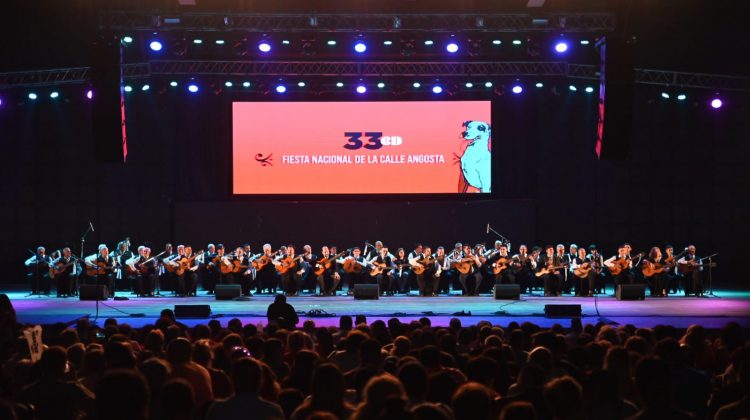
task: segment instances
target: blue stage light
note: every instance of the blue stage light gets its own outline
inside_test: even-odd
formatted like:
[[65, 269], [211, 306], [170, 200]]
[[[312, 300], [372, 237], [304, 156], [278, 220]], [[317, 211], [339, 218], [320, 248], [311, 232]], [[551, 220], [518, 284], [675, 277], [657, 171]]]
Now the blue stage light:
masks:
[[446, 45], [446, 50], [450, 53], [455, 53], [458, 51], [459, 47], [455, 42], [451, 42]]
[[162, 50], [163, 48], [162, 42], [158, 41], [155, 40], [150, 42], [149, 46], [151, 50], [157, 52]]
[[32, 100], [36, 100], [38, 97], [39, 96], [35, 93], [32, 92], [28, 94], [28, 98]]
[[285, 93], [287, 89], [286, 88], [284, 85], [277, 85], [275, 89], [277, 93]]
[[361, 41], [357, 41], [354, 46], [354, 50], [358, 53], [363, 53], [366, 51], [367, 47], [365, 43]]
[[356, 88], [357, 93], [362, 94], [366, 93], [367, 90], [365, 86], [363, 85], [358, 85]]
[[192, 83], [188, 85], [188, 91], [192, 93], [196, 93], [200, 90], [199, 89], [198, 85]]
[[271, 46], [268, 42], [264, 41], [258, 44], [258, 48], [261, 52], [266, 53], [271, 51]]
[[441, 86], [437, 85], [436, 85], [432, 88], [432, 92], [436, 94], [439, 94], [443, 92], [443, 88]]
[[522, 93], [523, 89], [522, 86], [518, 85], [514, 85], [512, 88], [512, 92], [515, 94], [519, 94]]
[[566, 42], [562, 41], [560, 41], [555, 44], [554, 48], [557, 53], [565, 53], [568, 49], [568, 45]]

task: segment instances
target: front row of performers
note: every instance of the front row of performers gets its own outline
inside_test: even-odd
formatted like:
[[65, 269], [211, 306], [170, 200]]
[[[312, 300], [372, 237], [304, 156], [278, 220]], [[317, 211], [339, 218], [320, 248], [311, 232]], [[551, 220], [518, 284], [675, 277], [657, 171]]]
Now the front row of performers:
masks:
[[605, 260], [594, 245], [579, 248], [573, 244], [566, 250], [563, 245], [528, 248], [522, 244], [514, 256], [509, 253], [510, 244], [497, 241], [492, 249], [486, 251], [483, 245], [470, 246], [459, 243], [448, 253], [442, 246], [435, 249], [419, 244], [409, 253], [399, 247], [394, 255], [379, 241], [362, 249], [355, 247], [340, 251], [334, 246], [323, 246], [319, 255], [313, 254], [310, 246], [306, 244], [298, 255], [293, 245], [286, 245], [274, 252], [270, 244], [263, 245], [262, 253], [253, 254], [248, 244], [228, 252], [223, 245], [209, 244], [205, 250], [195, 251], [189, 246], [167, 244], [162, 252], [155, 253], [147, 246], [140, 246], [133, 254], [128, 240], [119, 243], [112, 253], [105, 244], [99, 245], [97, 253], [81, 259], [75, 257], [67, 247], [48, 256], [44, 247], [38, 247], [36, 254], [25, 261], [32, 294], [49, 294], [53, 283], [57, 289], [57, 297], [76, 295], [78, 283], [105, 285], [111, 297], [118, 290], [128, 290], [140, 296], [153, 296], [169, 289], [177, 296], [196, 295], [199, 282], [210, 295], [214, 293], [216, 285], [239, 284], [243, 295], [250, 296], [252, 291], [276, 293], [278, 289], [291, 296], [306, 291], [332, 297], [345, 286], [351, 295], [356, 284], [378, 284], [382, 295], [408, 294], [411, 289], [417, 289], [422, 297], [450, 293], [451, 288], [461, 290], [463, 295], [475, 295], [491, 291], [494, 284], [519, 284], [523, 294], [542, 288], [546, 297], [572, 293], [583, 297], [605, 292], [605, 284], [647, 283], [652, 297], [664, 296], [682, 289], [686, 295], [703, 296], [704, 268], [714, 265], [708, 257], [699, 259], [692, 244], [676, 255], [672, 246], [650, 248], [650, 253], [633, 255], [629, 243], [620, 246], [616, 255]]

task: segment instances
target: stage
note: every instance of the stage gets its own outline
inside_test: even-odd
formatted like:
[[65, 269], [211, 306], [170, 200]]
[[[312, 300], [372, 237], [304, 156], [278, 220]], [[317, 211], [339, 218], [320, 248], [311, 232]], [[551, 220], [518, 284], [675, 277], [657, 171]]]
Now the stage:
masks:
[[[666, 324], [681, 328], [697, 323], [709, 328], [720, 328], [730, 321], [737, 321], [745, 328], [750, 328], [750, 291], [717, 290], [713, 296], [703, 298], [678, 296], [631, 301], [617, 301], [613, 295], [600, 295], [594, 298], [575, 297], [571, 296], [549, 297], [522, 295], [520, 300], [496, 300], [490, 295], [463, 297], [459, 295], [433, 297], [405, 296], [383, 297], [377, 300], [356, 300], [351, 296], [322, 297], [305, 295], [288, 299], [298, 312], [301, 320], [312, 319], [320, 326], [338, 325], [338, 316], [366, 314], [368, 322], [396, 317], [405, 322], [425, 317], [430, 318], [433, 325], [447, 325], [451, 318], [458, 317], [465, 326], [484, 320], [503, 326], [511, 322], [529, 321], [544, 327], [559, 323], [565, 326], [569, 325], [569, 320], [564, 318], [548, 318], [544, 316], [544, 306], [552, 304], [581, 304], [583, 324], [603, 322], [615, 325], [633, 324], [637, 326], [649, 327]], [[53, 296], [27, 296], [27, 292], [7, 289], [1, 292], [8, 294], [16, 310], [19, 322], [33, 324], [73, 323], [82, 316], [102, 323], [108, 317], [138, 327], [155, 322], [161, 310], [179, 305], [210, 305], [211, 313], [210, 318], [189, 318], [180, 320], [188, 325], [206, 323], [211, 319], [219, 319], [224, 326], [229, 319], [238, 318], [244, 323], [265, 323], [266, 308], [275, 298], [269, 295], [252, 296], [248, 301], [218, 300], [200, 290], [198, 297], [181, 298], [170, 296], [139, 298], [124, 292], [117, 292], [121, 296], [128, 296], [128, 300], [110, 300], [98, 302], [98, 316], [96, 301], [81, 301], [76, 298], [57, 298]]]

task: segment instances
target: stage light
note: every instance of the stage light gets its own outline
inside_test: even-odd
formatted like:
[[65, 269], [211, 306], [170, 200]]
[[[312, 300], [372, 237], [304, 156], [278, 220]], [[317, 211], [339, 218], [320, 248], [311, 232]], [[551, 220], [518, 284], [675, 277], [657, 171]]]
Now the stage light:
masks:
[[203, 43], [202, 39], [194, 39], [193, 42], [194, 44], [198, 44], [198, 45]]
[[290, 45], [290, 41], [285, 39], [283, 41], [282, 39], [282, 44], [285, 45]]
[[271, 51], [271, 46], [267, 41], [263, 41], [258, 44], [258, 48], [260, 52], [266, 53]]
[[431, 46], [435, 43], [431, 40], [425, 40], [424, 43], [424, 45], [429, 46]]
[[594, 89], [592, 88], [594, 87], [588, 86], [585, 88], [585, 92], [588, 93], [593, 93]]
[[434, 87], [433, 85], [432, 92], [435, 94], [439, 94], [443, 92], [443, 88], [441, 86], [437, 85], [435, 85]]
[[421, 84], [418, 82], [414, 82], [412, 86], [415, 88], [417, 88], [421, 87]]
[[581, 40], [580, 43], [582, 45], [589, 45], [590, 43], [590, 41], [586, 40]]
[[150, 49], [153, 51], [157, 52], [162, 50], [163, 46], [161, 42], [159, 41], [151, 41], [149, 45]]
[[178, 86], [178, 82], [176, 81], [171, 81], [170, 84], [171, 87], [176, 87]]
[[216, 41], [215, 39], [215, 44], [220, 45], [222, 45], [226, 42], [222, 39], [217, 39]]
[[32, 100], [36, 100], [38, 97], [36, 93], [35, 93], [32, 92], [28, 94], [28, 98]]
[[363, 53], [366, 51], [367, 47], [365, 43], [361, 41], [359, 41], [355, 43], [354, 48], [355, 52], [359, 53]]
[[380, 81], [377, 85], [377, 87], [381, 89], [385, 87], [385, 83], [381, 82]]
[[568, 45], [566, 42], [562, 41], [560, 41], [555, 44], [554, 48], [557, 53], [565, 53], [568, 49]]
[[55, 99], [59, 97], [59, 93], [56, 91], [54, 91], [50, 93], [50, 98]]
[[456, 53], [458, 50], [459, 49], [458, 44], [454, 43], [456, 42], [451, 42], [446, 45], [446, 50], [450, 53]]
[[337, 85], [335, 86], [340, 88], [344, 86], [345, 85], [341, 82], [337, 82], [336, 84]]
[[665, 99], [669, 99], [670, 97], [669, 93], [663, 92], [661, 93], [661, 97]]
[[327, 43], [327, 45], [331, 46], [335, 46], [336, 45], [336, 41], [334, 40], [328, 40]]
[[679, 94], [677, 97], [678, 100], [682, 101], [686, 99], [686, 95], [684, 94]]
[[146, 84], [142, 86], [142, 91], [148, 91], [150, 89], [150, 85]]
[[718, 98], [716, 98], [712, 100], [710, 104], [712, 108], [717, 109], [721, 108], [723, 104], [722, 100]]
[[130, 36], [124, 36], [122, 39], [123, 42], [127, 43], [131, 43], [133, 42], [133, 38]]
[[358, 85], [356, 89], [357, 93], [363, 94], [366, 93], [367, 90], [365, 86], [363, 85]]
[[573, 85], [569, 85], [569, 90], [572, 91], [577, 91], [577, 88]]
[[521, 45], [522, 43], [522, 41], [518, 39], [514, 39], [512, 42], [513, 45]]
[[188, 85], [188, 91], [192, 93], [196, 93], [200, 90], [199, 89], [198, 85], [192, 83]]
[[0, 97], [0, 106], [2, 106], [2, 100]]
[[243, 83], [243, 87], [247, 88], [251, 86], [250, 82], [246, 81], [244, 82]]
[[523, 92], [523, 87], [519, 85], [514, 85], [511, 90], [515, 94], [519, 94]]
[[92, 90], [88, 90], [86, 94], [86, 96], [88, 99], [92, 99], [93, 97], [93, 92]]
[[492, 82], [489, 82], [489, 81], [485, 83], [485, 87], [487, 88], [491, 88], [493, 86]]
[[501, 45], [503, 41], [496, 39], [492, 41], [492, 44], [495, 45]]
[[133, 86], [127, 85], [124, 87], [124, 91], [127, 92], [132, 92], [132, 87]]
[[233, 85], [234, 84], [230, 81], [226, 81], [224, 85], [226, 86], [224, 87], [232, 87]]
[[388, 46], [392, 45], [392, 41], [388, 40], [386, 40], [382, 43], [387, 46]]
[[471, 88], [473, 87], [473, 83], [469, 82], [467, 82], [466, 84], [465, 82], [465, 87], [467, 88]]
[[284, 85], [277, 85], [275, 89], [277, 93], [285, 93], [287, 89], [286, 88]]
[[305, 87], [306, 85], [306, 83], [302, 81], [298, 82], [298, 87]]
[[534, 85], [538, 88], [542, 88], [544, 86], [542, 82], [538, 82]]

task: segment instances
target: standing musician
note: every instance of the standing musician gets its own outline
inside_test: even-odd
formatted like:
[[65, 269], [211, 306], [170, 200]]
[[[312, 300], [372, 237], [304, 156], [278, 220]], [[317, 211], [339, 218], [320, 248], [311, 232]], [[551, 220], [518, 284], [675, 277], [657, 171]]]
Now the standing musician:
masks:
[[280, 275], [280, 282], [282, 289], [287, 296], [296, 296], [301, 290], [301, 280], [305, 270], [300, 262], [302, 258], [299, 256], [295, 255], [295, 249], [293, 245], [288, 245], [285, 250], [285, 255], [279, 258], [274, 261], [276, 268]]
[[576, 247], [576, 255], [569, 259], [569, 279], [574, 283], [576, 296], [593, 296], [595, 288], [596, 274], [590, 261], [587, 256], [585, 247], [580, 248]]
[[696, 247], [693, 245], [689, 245], [688, 248], [687, 253], [677, 261], [678, 272], [682, 273], [683, 279], [683, 288], [685, 292], [685, 296], [689, 296], [691, 294], [702, 297], [704, 293], [703, 282], [703, 267], [696, 255]]
[[532, 278], [536, 278], [532, 274], [536, 268], [536, 259], [529, 255], [527, 245], [521, 244], [518, 249], [518, 253], [512, 257], [513, 261], [511, 268], [515, 277], [516, 282], [520, 285], [521, 291], [523, 293], [531, 292], [532, 284], [533, 286]]
[[594, 274], [594, 289], [589, 291], [595, 293], [602, 294], [606, 292], [606, 277], [603, 270], [604, 264], [603, 256], [599, 253], [595, 243], [588, 246], [589, 253], [586, 258], [588, 259], [592, 267], [592, 271]]
[[339, 260], [344, 267], [344, 280], [348, 287], [348, 294], [352, 295], [354, 291], [354, 285], [358, 283], [367, 283], [367, 278], [369, 275], [363, 270], [366, 268], [367, 262], [365, 258], [361, 254], [361, 249], [358, 247], [354, 247], [351, 255]]
[[139, 246], [137, 255], [126, 261], [126, 265], [129, 269], [129, 272], [135, 273], [134, 288], [135, 293], [139, 296], [146, 297], [153, 297], [158, 263], [156, 259], [151, 257], [151, 248], [144, 246]]
[[650, 295], [653, 297], [667, 297], [667, 283], [666, 270], [667, 268], [662, 260], [662, 255], [661, 250], [657, 247], [652, 247], [649, 253], [648, 257], [644, 258], [641, 266], [643, 271], [643, 275], [650, 290]]
[[321, 258], [316, 263], [312, 265], [310, 271], [315, 271], [321, 273], [315, 277], [320, 288], [320, 296], [334, 296], [337, 288], [341, 279], [341, 277], [337, 269], [337, 264], [335, 260], [336, 255], [331, 253], [331, 252], [337, 248], [324, 246], [321, 249]]
[[376, 248], [378, 255], [374, 256], [368, 263], [373, 271], [378, 273], [374, 276], [379, 287], [380, 293], [382, 295], [392, 295], [395, 289], [395, 285], [393, 271], [394, 266], [392, 257], [388, 251], [388, 248], [382, 246], [382, 242], [378, 250], [376, 242]]
[[72, 296], [77, 277], [80, 272], [80, 268], [78, 264], [78, 259], [73, 256], [70, 247], [65, 247], [62, 251], [62, 255], [56, 259], [50, 262], [50, 277], [57, 285], [57, 297], [68, 297]]
[[[176, 276], [175, 294], [180, 297], [184, 297], [196, 294], [197, 278], [197, 274], [198, 264], [196, 260], [197, 255], [193, 254], [192, 246], [184, 246], [182, 251], [184, 251], [176, 261], [179, 267], [175, 272]], [[180, 252], [181, 244], [178, 248], [178, 255]]]
[[561, 279], [563, 278], [560, 272], [563, 267], [562, 257], [559, 253], [555, 254], [555, 248], [551, 245], [547, 245], [545, 248], [545, 254], [540, 256], [535, 276], [543, 278], [544, 290], [544, 296], [560, 296], [561, 292]]
[[307, 290], [314, 294], [316, 291], [317, 284], [317, 279], [313, 269], [318, 259], [318, 257], [312, 253], [312, 248], [309, 244], [303, 245], [303, 252], [301, 261], [301, 265], [304, 269], [304, 272], [302, 276], [301, 286], [301, 290]]
[[[633, 283], [633, 278], [630, 270], [633, 266], [633, 262], [627, 252], [627, 248], [623, 245], [618, 248], [618, 254], [604, 261], [604, 266], [609, 268], [616, 288], [621, 284], [629, 284]], [[612, 272], [618, 268], [614, 266], [616, 263], [625, 267], [618, 273]]]
[[273, 253], [271, 244], [265, 243], [262, 248], [263, 254], [259, 259], [255, 261], [256, 277], [256, 293], [261, 294], [265, 288], [272, 294], [276, 293], [277, 286], [278, 282], [276, 276], [276, 270], [273, 261], [276, 257]]
[[216, 278], [215, 271], [217, 266], [215, 261], [217, 254], [216, 247], [213, 243], [209, 243], [206, 248], [206, 252], [203, 256], [203, 260], [198, 270], [199, 281], [201, 282], [203, 290], [207, 291], [207, 294], [213, 294], [215, 289], [215, 282]]
[[[482, 268], [482, 263], [478, 255], [473, 254], [471, 246], [467, 243], [463, 248], [460, 259], [452, 264], [457, 268], [462, 264], [469, 269], [464, 272], [459, 271], [459, 281], [464, 295], [473, 296], [477, 296], [483, 279], [480, 269]], [[474, 288], [471, 290], [467, 284], [467, 279], [472, 275], [474, 279]]]
[[87, 268], [87, 271], [94, 284], [107, 286], [107, 291], [110, 297], [114, 297], [115, 292], [114, 285], [114, 272], [115, 264], [114, 259], [109, 253], [108, 247], [104, 244], [100, 244], [98, 247], [98, 254], [94, 254], [89, 256], [84, 259], [84, 262]]
[[435, 259], [431, 252], [431, 247], [427, 246], [423, 246], [423, 252], [411, 259], [409, 261], [415, 274], [420, 296], [433, 296], [435, 293], [437, 282], [435, 276], [440, 268], [437, 264]]
[[508, 246], [502, 242], [497, 250], [498, 253], [487, 260], [490, 266], [494, 280], [494, 284], [516, 284], [516, 277], [511, 268], [513, 261], [508, 252]]
[[28, 271], [27, 276], [30, 286], [31, 294], [42, 294], [49, 295], [51, 286], [50, 283], [49, 268], [51, 260], [49, 256], [46, 255], [46, 250], [43, 246], [39, 246], [35, 255], [26, 260], [24, 263]]
[[398, 248], [395, 258], [393, 260], [394, 265], [393, 276], [396, 289], [397, 288], [395, 292], [401, 294], [408, 294], [409, 291], [408, 286], [409, 279], [411, 274], [409, 262], [405, 252], [404, 248]]
[[436, 262], [440, 268], [436, 274], [435, 294], [450, 294], [450, 290], [453, 277], [455, 277], [455, 270], [451, 269], [450, 264], [450, 258], [446, 255], [444, 246], [438, 246], [435, 256]]

